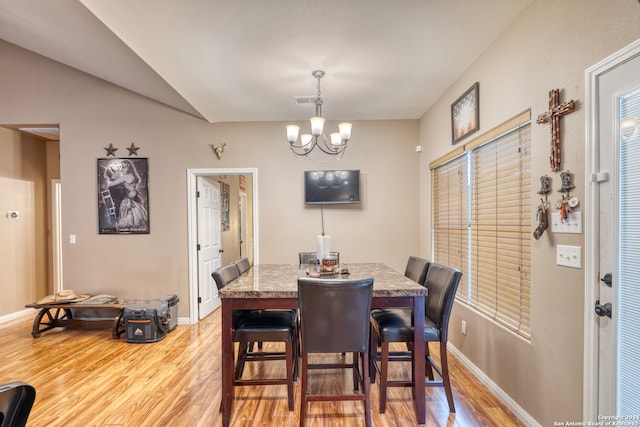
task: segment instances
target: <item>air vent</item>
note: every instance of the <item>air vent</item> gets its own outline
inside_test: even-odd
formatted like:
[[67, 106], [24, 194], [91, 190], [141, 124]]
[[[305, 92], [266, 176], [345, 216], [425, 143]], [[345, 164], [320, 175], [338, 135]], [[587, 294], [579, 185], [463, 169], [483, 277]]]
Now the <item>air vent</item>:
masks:
[[[295, 104], [299, 105], [308, 104], [314, 104], [316, 99], [317, 99], [317, 96], [294, 96], [294, 100]], [[324, 98], [323, 97], [319, 98], [324, 102]]]

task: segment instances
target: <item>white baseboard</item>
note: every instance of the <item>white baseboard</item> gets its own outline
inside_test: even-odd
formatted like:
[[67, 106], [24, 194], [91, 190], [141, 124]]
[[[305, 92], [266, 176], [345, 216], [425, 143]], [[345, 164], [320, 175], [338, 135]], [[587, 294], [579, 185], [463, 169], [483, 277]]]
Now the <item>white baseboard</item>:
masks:
[[31, 314], [35, 313], [35, 310], [31, 308], [28, 308], [12, 313], [6, 315], [0, 316], [0, 324], [3, 323], [11, 321], [22, 317], [28, 315], [26, 314]]
[[485, 386], [522, 422], [527, 426], [532, 427], [541, 427], [541, 425], [532, 417], [506, 393], [496, 384], [481, 370], [474, 364], [461, 352], [449, 342], [447, 344], [447, 348], [456, 358], [460, 360], [465, 367], [470, 370], [477, 379]]
[[179, 317], [178, 320], [178, 324], [191, 324], [190, 318], [188, 317]]

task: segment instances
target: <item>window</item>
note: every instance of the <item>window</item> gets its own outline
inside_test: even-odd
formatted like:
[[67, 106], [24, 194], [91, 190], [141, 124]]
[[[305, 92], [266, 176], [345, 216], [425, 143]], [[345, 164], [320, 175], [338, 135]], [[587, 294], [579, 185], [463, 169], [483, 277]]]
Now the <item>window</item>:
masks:
[[501, 324], [526, 337], [530, 337], [530, 242], [531, 238], [530, 113], [527, 112], [465, 145], [454, 153], [432, 163], [433, 243], [433, 261], [458, 267], [464, 274], [456, 298], [461, 302], [469, 305]]

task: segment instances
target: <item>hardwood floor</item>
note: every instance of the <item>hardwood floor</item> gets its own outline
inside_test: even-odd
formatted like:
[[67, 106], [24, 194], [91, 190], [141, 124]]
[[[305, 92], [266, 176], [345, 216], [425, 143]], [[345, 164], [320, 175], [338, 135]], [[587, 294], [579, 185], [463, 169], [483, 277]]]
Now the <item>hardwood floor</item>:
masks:
[[[31, 327], [36, 313], [0, 325], [0, 339], [3, 344], [0, 356], [0, 383], [23, 381], [34, 385], [38, 394], [28, 422], [29, 427], [82, 426], [222, 426], [219, 411], [221, 386], [220, 377], [220, 309], [196, 325], [180, 325], [164, 339], [156, 343], [140, 344], [127, 343], [123, 337], [113, 341], [110, 330], [51, 330], [36, 339], [31, 337]], [[454, 357], [449, 356], [457, 414], [449, 414], [443, 389], [427, 388], [427, 426], [522, 426], [517, 418], [476, 380]], [[288, 412], [285, 386], [242, 387], [237, 389], [231, 426], [298, 426], [300, 384], [296, 384], [296, 411]], [[378, 384], [371, 386], [372, 417], [374, 426], [410, 426], [416, 423], [410, 388], [389, 388], [387, 410], [382, 416], [378, 411]], [[308, 426], [364, 426], [362, 402], [338, 403], [314, 403], [309, 406]], [[245, 370], [245, 375], [279, 373], [278, 368], [284, 370], [284, 362], [250, 363]], [[349, 384], [352, 378], [329, 371], [309, 380], [312, 388], [323, 384]], [[405, 373], [407, 368], [393, 362], [392, 367], [394, 375]]]

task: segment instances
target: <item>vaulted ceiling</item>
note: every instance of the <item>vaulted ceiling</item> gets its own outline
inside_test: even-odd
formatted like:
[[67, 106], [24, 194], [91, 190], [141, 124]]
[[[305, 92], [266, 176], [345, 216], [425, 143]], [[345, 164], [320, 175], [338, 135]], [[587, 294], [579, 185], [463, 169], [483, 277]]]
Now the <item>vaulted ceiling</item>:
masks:
[[317, 83], [310, 73], [321, 68], [327, 73], [320, 83], [324, 99], [323, 116], [330, 120], [418, 119], [470, 65], [513, 21], [532, 0], [155, 0], [151, 1], [133, 0], [0, 0], [0, 38], [210, 122], [243, 121], [282, 121], [305, 120], [314, 113], [313, 104], [299, 105], [293, 101], [295, 96], [316, 96]]

